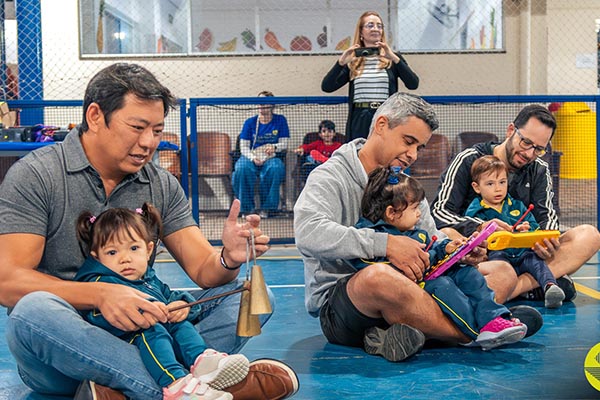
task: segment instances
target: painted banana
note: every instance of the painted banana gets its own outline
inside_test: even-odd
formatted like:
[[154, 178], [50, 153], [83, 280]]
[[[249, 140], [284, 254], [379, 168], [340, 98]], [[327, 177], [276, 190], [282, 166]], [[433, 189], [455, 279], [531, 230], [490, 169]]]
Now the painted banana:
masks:
[[222, 52], [235, 51], [237, 44], [237, 37], [234, 37], [234, 38], [228, 41], [224, 42], [220, 42], [218, 47], [217, 50], [218, 51]]

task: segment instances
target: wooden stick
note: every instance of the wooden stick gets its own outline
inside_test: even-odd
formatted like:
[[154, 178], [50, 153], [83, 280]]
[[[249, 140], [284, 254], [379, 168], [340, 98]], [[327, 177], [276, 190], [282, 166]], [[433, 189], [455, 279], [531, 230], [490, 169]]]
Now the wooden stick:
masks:
[[233, 290], [216, 295], [205, 298], [189, 303], [178, 306], [171, 308], [167, 309], [170, 311], [174, 311], [189, 307], [216, 299], [223, 297], [224, 297], [245, 291], [245, 290], [249, 290], [245, 285], [244, 287]]
[[433, 235], [431, 238], [429, 245], [426, 247], [424, 251], [427, 252], [428, 252], [430, 248], [431, 248], [435, 241], [437, 241], [437, 236]]
[[519, 220], [512, 226], [511, 232], [514, 231], [519, 224], [525, 217], [534, 207], [533, 203], [532, 205], [531, 203], [528, 208], [523, 214]]

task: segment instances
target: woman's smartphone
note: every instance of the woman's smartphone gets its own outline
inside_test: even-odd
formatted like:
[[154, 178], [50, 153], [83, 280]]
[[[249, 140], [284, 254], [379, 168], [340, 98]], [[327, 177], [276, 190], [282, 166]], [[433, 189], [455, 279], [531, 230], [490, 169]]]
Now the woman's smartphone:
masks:
[[377, 47], [362, 47], [354, 50], [354, 53], [356, 57], [366, 57], [376, 55], [378, 55], [380, 51], [381, 50]]

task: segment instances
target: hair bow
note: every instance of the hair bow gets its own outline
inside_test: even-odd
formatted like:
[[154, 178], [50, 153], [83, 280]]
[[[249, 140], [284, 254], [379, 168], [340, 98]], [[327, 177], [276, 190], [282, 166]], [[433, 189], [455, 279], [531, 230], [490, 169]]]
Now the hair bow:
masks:
[[403, 172], [402, 171], [401, 167], [397, 166], [392, 166], [388, 169], [390, 169], [390, 174], [388, 178], [388, 184], [394, 185], [399, 183], [399, 177], [398, 175]]

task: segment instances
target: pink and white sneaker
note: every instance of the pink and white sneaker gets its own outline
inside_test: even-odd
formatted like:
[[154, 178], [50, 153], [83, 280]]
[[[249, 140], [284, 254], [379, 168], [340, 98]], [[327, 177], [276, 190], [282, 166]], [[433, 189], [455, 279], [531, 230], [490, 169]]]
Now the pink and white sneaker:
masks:
[[193, 376], [213, 388], [220, 390], [234, 385], [242, 381], [248, 375], [249, 367], [249, 360], [243, 355], [239, 354], [229, 355], [225, 353], [218, 352], [212, 349], [206, 349], [202, 354], [198, 356], [190, 370]]
[[207, 384], [202, 382], [191, 374], [189, 374], [172, 385], [168, 388], [163, 388], [163, 400], [233, 400], [233, 395], [229, 393], [211, 388]]
[[516, 318], [509, 320], [502, 317], [496, 317], [485, 325], [480, 331], [476, 341], [482, 348], [484, 350], [489, 350], [504, 345], [518, 342], [524, 338], [527, 331], [527, 326], [522, 323]]

